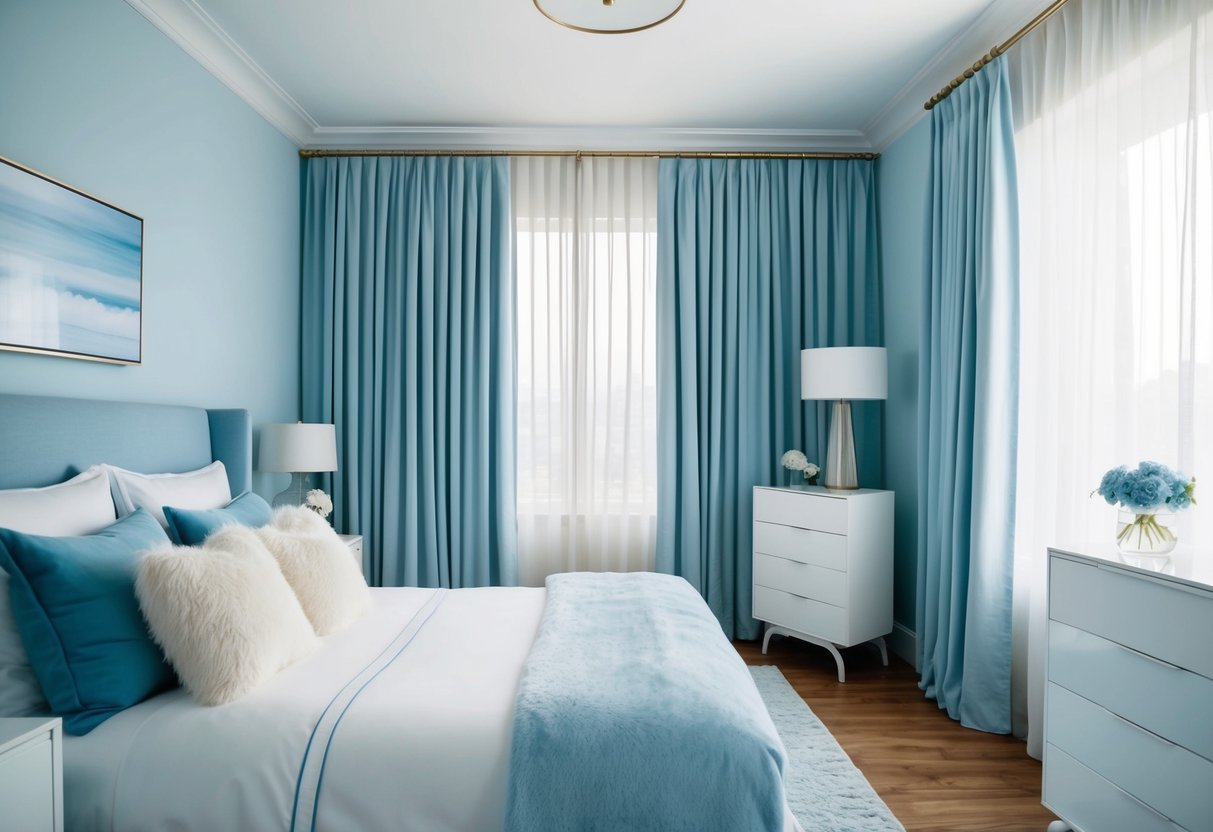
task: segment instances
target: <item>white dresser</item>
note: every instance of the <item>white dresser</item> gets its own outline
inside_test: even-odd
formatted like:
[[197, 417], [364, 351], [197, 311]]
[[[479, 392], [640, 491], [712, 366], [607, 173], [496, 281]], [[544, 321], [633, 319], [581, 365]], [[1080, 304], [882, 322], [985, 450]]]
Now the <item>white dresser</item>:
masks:
[[1161, 566], [1171, 575], [1121, 562], [1115, 553], [1103, 558], [1049, 550], [1049, 606], [1043, 790], [1042, 802], [1062, 819], [1049, 829], [1085, 832], [1206, 832], [1213, 829], [1213, 590], [1211, 554], [1180, 553]]
[[0, 718], [0, 829], [24, 832], [61, 832], [63, 827], [62, 740], [61, 720], [56, 717], [36, 717], [32, 718]]
[[836, 660], [839, 682], [845, 682], [845, 667], [838, 648], [875, 640], [887, 666], [887, 651], [883, 638], [893, 628], [893, 492], [865, 489], [842, 491], [813, 486], [790, 488], [754, 487], [753, 494], [753, 617], [767, 623], [763, 644], [764, 654], [773, 635], [792, 636], [828, 649]]

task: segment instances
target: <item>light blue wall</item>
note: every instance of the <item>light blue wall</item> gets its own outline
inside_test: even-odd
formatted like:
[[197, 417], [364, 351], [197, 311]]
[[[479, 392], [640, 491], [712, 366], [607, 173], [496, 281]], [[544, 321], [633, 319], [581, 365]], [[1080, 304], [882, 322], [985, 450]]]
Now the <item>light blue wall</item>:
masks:
[[915, 627], [917, 548], [917, 377], [924, 266], [923, 218], [925, 209], [930, 146], [930, 119], [925, 117], [883, 153], [878, 164], [882, 265], [885, 307], [885, 338], [889, 356], [890, 378], [885, 423], [886, 487], [896, 492], [895, 525], [895, 620], [911, 630]]
[[[299, 418], [299, 163], [295, 146], [122, 0], [0, 0], [0, 154], [115, 204], [144, 218], [144, 364], [131, 367], [0, 351], [0, 391], [250, 409], [255, 424]], [[258, 491], [270, 491], [279, 483], [257, 478]]]

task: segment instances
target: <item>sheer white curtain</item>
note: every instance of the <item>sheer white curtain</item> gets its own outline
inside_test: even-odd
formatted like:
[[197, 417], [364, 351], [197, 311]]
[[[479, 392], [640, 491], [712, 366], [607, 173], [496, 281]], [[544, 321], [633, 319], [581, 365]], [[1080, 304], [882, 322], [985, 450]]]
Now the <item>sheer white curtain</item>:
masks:
[[1030, 754], [1040, 757], [1044, 685], [1046, 548], [1051, 545], [1112, 549], [1116, 509], [1089, 495], [1107, 468], [1153, 458], [1197, 477], [1209, 502], [1181, 516], [1180, 541], [1213, 549], [1213, 448], [1213, 154], [1210, 110], [1213, 75], [1212, 2], [1192, 0], [1073, 0], [1010, 54], [1016, 111], [1021, 223], [1021, 376], [1013, 654], [1016, 727], [1028, 736]]
[[512, 161], [512, 194], [516, 233], [517, 339], [517, 480], [519, 583], [539, 586], [548, 574], [572, 570], [631, 571], [653, 568], [656, 526], [656, 410], [655, 299], [658, 160], [625, 158], [518, 157]]

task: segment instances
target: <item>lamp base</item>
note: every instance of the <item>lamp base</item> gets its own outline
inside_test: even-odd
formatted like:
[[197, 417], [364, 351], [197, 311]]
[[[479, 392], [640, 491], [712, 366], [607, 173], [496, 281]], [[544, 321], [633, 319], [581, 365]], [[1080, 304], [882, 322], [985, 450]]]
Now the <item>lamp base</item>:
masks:
[[827, 456], [823, 482], [825, 488], [844, 490], [855, 490], [858, 486], [850, 400], [840, 400], [834, 402], [829, 435]]
[[272, 501], [272, 506], [276, 508], [284, 506], [296, 506], [303, 505], [308, 488], [309, 473], [294, 472], [287, 488], [275, 496]]

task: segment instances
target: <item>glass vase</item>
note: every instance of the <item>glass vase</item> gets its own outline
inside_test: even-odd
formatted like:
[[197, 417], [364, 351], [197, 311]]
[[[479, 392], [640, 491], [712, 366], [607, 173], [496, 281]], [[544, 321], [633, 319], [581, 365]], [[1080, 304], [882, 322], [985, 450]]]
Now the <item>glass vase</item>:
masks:
[[1118, 516], [1116, 541], [1119, 549], [1123, 554], [1160, 556], [1168, 554], [1176, 547], [1178, 540], [1174, 526], [1175, 514], [1168, 512], [1137, 513], [1120, 509]]

